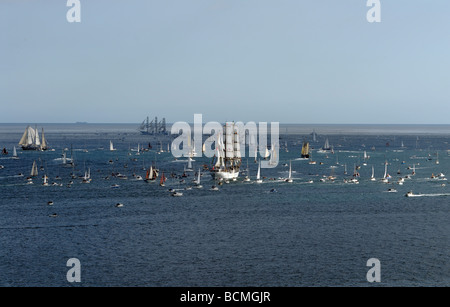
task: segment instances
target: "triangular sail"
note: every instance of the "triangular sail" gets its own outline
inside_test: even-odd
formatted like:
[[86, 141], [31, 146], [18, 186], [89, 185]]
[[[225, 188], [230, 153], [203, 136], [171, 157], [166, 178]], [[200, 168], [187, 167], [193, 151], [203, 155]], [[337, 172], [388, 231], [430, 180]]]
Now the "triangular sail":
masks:
[[36, 176], [38, 175], [38, 171], [36, 161], [33, 161], [33, 163], [31, 173], [30, 175], [32, 176]]
[[292, 177], [292, 173], [291, 162], [290, 160], [289, 169], [288, 179], [291, 179]]
[[261, 161], [260, 163], [259, 161], [258, 168], [256, 179], [259, 180], [260, 180], [260, 174], [261, 170], [260, 169], [261, 165]]
[[41, 136], [42, 140], [40, 145], [40, 149], [42, 150], [46, 150], [48, 146], [47, 143], [46, 138], [45, 140], [44, 130], [42, 127], [42, 138]]

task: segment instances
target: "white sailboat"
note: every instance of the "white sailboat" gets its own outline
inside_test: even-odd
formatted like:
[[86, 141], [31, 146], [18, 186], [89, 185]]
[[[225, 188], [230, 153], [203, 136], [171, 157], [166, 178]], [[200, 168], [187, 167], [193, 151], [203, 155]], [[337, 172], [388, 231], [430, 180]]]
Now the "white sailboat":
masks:
[[270, 153], [269, 165], [275, 165], [275, 167], [278, 163], [278, 159], [277, 155], [278, 149], [278, 143], [275, 145], [272, 144], [271, 148]]
[[44, 178], [43, 185], [44, 186], [48, 186], [49, 185], [48, 180], [48, 179], [47, 175], [44, 175], [43, 180]]
[[47, 150], [48, 147], [46, 139], [44, 134], [44, 130], [42, 127], [42, 135], [41, 139], [40, 150], [45, 151], [43, 150]]
[[288, 179], [287, 177], [286, 182], [291, 183], [293, 182], [292, 175], [291, 160], [289, 166], [289, 170]]
[[370, 181], [371, 180], [372, 181], [376, 181], [376, 179], [374, 175], [374, 166], [372, 166], [372, 173]]
[[248, 161], [247, 159], [247, 164], [246, 175], [243, 181], [246, 182], [250, 182], [249, 172]]
[[382, 177], [381, 182], [385, 183], [389, 183], [389, 179], [392, 177], [388, 174], [388, 164], [386, 160], [385, 165], [385, 172], [383, 178]]
[[200, 170], [199, 168], [196, 182], [196, 186], [194, 187], [198, 188], [200, 188], [204, 187], [200, 184], [201, 182], [201, 168]]
[[13, 150], [12, 160], [13, 159], [19, 159], [18, 155], [17, 154], [16, 148], [14, 145]]
[[185, 168], [185, 171], [189, 171], [191, 172], [193, 171], [192, 160], [192, 159], [189, 155], [188, 160], [187, 168]]
[[261, 178], [261, 162], [259, 162], [258, 167], [258, 169], [256, 177], [256, 183], [261, 183], [263, 182]]
[[321, 149], [316, 152], [321, 153], [327, 153], [331, 151], [332, 151], [332, 149], [329, 143], [329, 142], [328, 138], [327, 138], [324, 145]]
[[82, 181], [82, 183], [90, 183], [91, 181], [90, 169], [89, 167], [87, 171], [86, 170]]
[[32, 168], [30, 175], [32, 177], [34, 177], [38, 175], [38, 168], [36, 162], [37, 161], [33, 161]]
[[112, 141], [110, 141], [110, 151], [114, 151], [117, 149], [115, 149]]

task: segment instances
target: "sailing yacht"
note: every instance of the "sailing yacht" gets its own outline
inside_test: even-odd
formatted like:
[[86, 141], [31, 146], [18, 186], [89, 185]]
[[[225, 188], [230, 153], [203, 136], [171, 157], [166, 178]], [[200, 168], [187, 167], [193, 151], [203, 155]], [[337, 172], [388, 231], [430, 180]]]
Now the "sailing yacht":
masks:
[[327, 138], [323, 147], [318, 151], [316, 152], [321, 153], [325, 153], [332, 152], [332, 147], [330, 146], [328, 138]]
[[257, 174], [256, 177], [256, 183], [261, 183], [263, 182], [261, 178], [261, 162], [259, 161]]
[[382, 177], [381, 182], [385, 183], [389, 183], [389, 179], [392, 177], [388, 174], [388, 164], [386, 160], [385, 165], [385, 172], [383, 178]]
[[376, 179], [374, 175], [374, 166], [372, 166], [372, 174], [370, 180], [372, 181], [376, 181]]
[[200, 183], [201, 179], [201, 168], [200, 170], [199, 168], [196, 182], [196, 186], [195, 187], [199, 189], [203, 187]]
[[113, 143], [114, 142], [110, 141], [110, 151], [115, 151], [116, 150], [113, 145]]
[[30, 175], [32, 177], [36, 177], [38, 174], [38, 168], [36, 162], [37, 161], [33, 161], [32, 168]]
[[271, 148], [270, 153], [269, 165], [278, 165], [278, 159], [277, 155], [278, 149], [277, 151], [278, 145], [279, 144], [275, 145], [272, 144]]
[[243, 181], [246, 182], [250, 182], [249, 173], [248, 161], [247, 159], [247, 164], [246, 175]]
[[19, 159], [18, 155], [17, 154], [16, 148], [14, 145], [13, 150], [12, 160], [13, 159]]
[[48, 186], [49, 185], [48, 180], [48, 179], [47, 175], [44, 175], [43, 177], [44, 181], [43, 182], [43, 186]]
[[89, 167], [87, 172], [86, 170], [83, 178], [82, 183], [90, 183], [91, 181], [90, 169]]
[[288, 179], [287, 177], [286, 182], [291, 183], [293, 182], [292, 175], [291, 160], [289, 166], [289, 170]]
[[193, 161], [191, 157], [189, 155], [188, 160], [187, 168], [184, 169], [184, 171], [187, 171], [192, 172], [193, 170], [192, 161]]
[[147, 170], [145, 180], [145, 182], [154, 182], [158, 176], [158, 170], [152, 166]]
[[309, 142], [303, 142], [301, 153], [301, 158], [304, 159], [309, 159], [310, 157], [310, 155]]
[[160, 181], [160, 186], [163, 186], [161, 187], [165, 186], [166, 176], [165, 178], [164, 173], [163, 171]]

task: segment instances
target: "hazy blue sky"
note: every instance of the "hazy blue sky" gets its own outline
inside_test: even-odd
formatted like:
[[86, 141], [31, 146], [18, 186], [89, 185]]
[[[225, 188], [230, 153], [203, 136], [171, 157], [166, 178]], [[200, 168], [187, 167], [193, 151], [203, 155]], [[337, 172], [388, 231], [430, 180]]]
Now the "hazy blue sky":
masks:
[[0, 122], [140, 122], [148, 115], [165, 117], [169, 123], [180, 120], [193, 121], [193, 113], [202, 113], [204, 121], [278, 121], [284, 123], [429, 123], [450, 124], [450, 0], [419, 1], [395, 0], [381, 0], [381, 23], [368, 23], [366, 0], [149, 0], [81, 0], [81, 23], [68, 23], [66, 19], [66, 0], [0, 0]]

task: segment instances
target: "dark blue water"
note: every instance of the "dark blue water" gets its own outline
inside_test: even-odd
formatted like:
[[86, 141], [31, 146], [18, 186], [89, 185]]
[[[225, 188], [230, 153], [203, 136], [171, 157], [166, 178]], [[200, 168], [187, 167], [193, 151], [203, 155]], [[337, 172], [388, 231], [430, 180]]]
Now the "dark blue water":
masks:
[[[317, 166], [299, 160], [302, 139], [310, 138], [309, 133], [291, 126], [281, 136], [280, 145], [288, 144], [288, 152], [281, 148], [279, 166], [274, 169], [262, 169], [262, 176], [266, 177], [263, 184], [233, 182], [221, 185], [219, 191], [208, 190], [214, 183], [206, 172], [202, 177], [203, 189], [183, 190], [183, 197], [171, 197], [168, 188], [183, 189], [191, 184], [194, 172], [183, 182], [170, 177], [165, 187], [134, 180], [132, 174], [146, 175], [142, 168], [153, 162], [167, 175], [171, 173], [182, 174], [185, 163], [175, 162], [170, 153], [156, 154], [160, 139], [165, 150], [170, 138], [156, 138], [138, 135], [133, 126], [107, 125], [68, 126], [55, 124], [46, 131], [46, 136], [54, 151], [38, 152], [19, 152], [19, 160], [11, 160], [9, 156], [0, 156], [0, 162], [5, 168], [0, 170], [0, 286], [70, 286], [66, 279], [68, 258], [78, 258], [81, 263], [81, 286], [368, 286], [366, 261], [370, 258], [378, 258], [381, 263], [381, 286], [450, 286], [450, 205], [449, 186], [444, 179], [430, 179], [432, 174], [450, 173], [449, 133], [433, 133], [432, 127], [417, 139], [417, 131], [396, 133], [359, 133], [357, 128], [351, 127], [334, 134], [331, 128], [326, 135], [320, 132], [318, 142], [312, 145], [318, 150], [328, 135], [336, 154], [312, 153]], [[0, 146], [12, 150], [22, 135], [25, 126], [3, 125], [0, 134]], [[72, 168], [62, 165], [61, 150], [72, 147], [76, 165], [74, 172], [81, 177], [89, 167], [93, 178], [90, 184], [81, 184], [81, 178], [71, 179]], [[386, 160], [394, 184], [369, 181], [373, 166], [378, 179], [383, 175]], [[26, 180], [34, 160], [43, 168], [32, 185], [27, 185]], [[361, 165], [359, 184], [346, 184], [343, 180], [351, 177], [354, 165]], [[412, 164], [416, 164], [416, 175], [401, 185], [395, 184], [398, 178], [410, 174]], [[294, 183], [286, 183], [275, 178], [286, 177], [290, 159], [292, 163]], [[154, 149], [137, 156], [133, 150], [139, 144], [146, 146], [150, 141]], [[45, 173], [61, 186], [42, 186], [41, 176]], [[257, 164], [249, 157], [250, 176], [255, 179]], [[195, 158], [194, 169], [210, 162], [208, 158]], [[411, 190], [428, 196], [409, 198], [403, 195]], [[110, 177], [114, 171], [128, 176], [127, 180]], [[362, 165], [364, 149], [370, 156], [366, 166]], [[337, 180], [320, 182], [320, 178], [334, 175]], [[109, 140], [113, 140], [117, 151], [109, 152]], [[344, 164], [348, 165], [348, 175], [344, 175]], [[386, 192], [390, 188], [396, 188], [397, 193]], [[123, 203], [125, 207], [115, 208], [116, 203]], [[402, 140], [406, 148], [399, 148]], [[70, 179], [75, 182], [67, 188]]]

